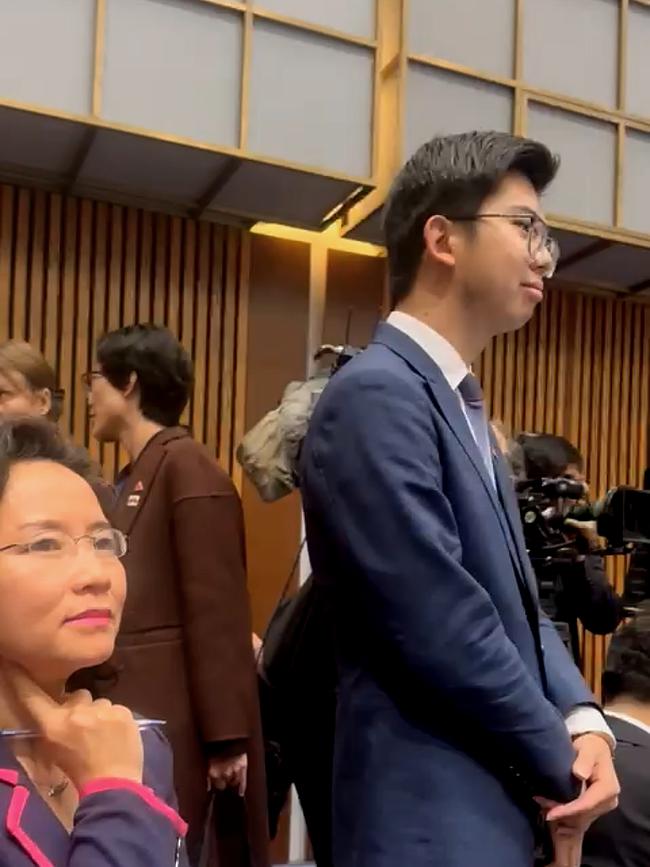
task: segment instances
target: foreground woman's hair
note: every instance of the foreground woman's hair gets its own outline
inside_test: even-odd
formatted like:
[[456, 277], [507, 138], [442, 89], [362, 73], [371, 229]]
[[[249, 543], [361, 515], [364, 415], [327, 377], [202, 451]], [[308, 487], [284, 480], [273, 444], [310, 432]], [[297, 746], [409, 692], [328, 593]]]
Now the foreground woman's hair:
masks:
[[0, 499], [4, 492], [11, 468], [15, 464], [22, 461], [47, 460], [64, 466], [83, 478], [91, 484], [97, 482], [98, 474], [94, 469], [87, 453], [64, 438], [56, 427], [47, 420], [39, 417], [21, 417], [0, 421]]

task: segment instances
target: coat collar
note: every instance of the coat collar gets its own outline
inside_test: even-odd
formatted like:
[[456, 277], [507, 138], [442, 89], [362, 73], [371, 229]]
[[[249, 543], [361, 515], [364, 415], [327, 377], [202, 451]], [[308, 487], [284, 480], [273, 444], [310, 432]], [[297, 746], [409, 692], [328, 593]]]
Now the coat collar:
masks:
[[618, 742], [630, 744], [650, 749], [650, 733], [640, 726], [606, 711], [605, 714], [607, 722], [611, 728]]
[[495, 469], [496, 489], [491, 479], [462, 409], [459, 396], [452, 388], [440, 368], [424, 348], [401, 330], [386, 323], [380, 323], [372, 342], [384, 345], [402, 358], [406, 363], [426, 380], [431, 397], [442, 413], [449, 427], [470, 460], [480, 479], [500, 522], [518, 580], [527, 593], [536, 599], [537, 595], [534, 578], [526, 567], [528, 557], [521, 533], [519, 513], [515, 502], [514, 509], [512, 486], [499, 451], [492, 439], [493, 464]]
[[[28, 777], [5, 743], [0, 743], [0, 827], [4, 828], [5, 834], [27, 857], [37, 867], [54, 867], [69, 847], [69, 835], [63, 826], [37, 793]], [[51, 851], [56, 848], [55, 861], [51, 860], [42, 847], [47, 838]]]
[[190, 436], [186, 428], [179, 427], [164, 429], [151, 438], [135, 462], [124, 469], [121, 475], [124, 480], [115, 503], [111, 518], [113, 525], [128, 536], [132, 529], [151, 490], [152, 485], [165, 454], [165, 447], [172, 441], [186, 438]]

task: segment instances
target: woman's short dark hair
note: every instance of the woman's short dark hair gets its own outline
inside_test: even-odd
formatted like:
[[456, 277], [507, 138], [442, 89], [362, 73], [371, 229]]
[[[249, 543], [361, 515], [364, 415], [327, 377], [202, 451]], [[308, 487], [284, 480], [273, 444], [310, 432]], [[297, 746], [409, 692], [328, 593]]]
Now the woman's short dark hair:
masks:
[[3, 496], [12, 466], [18, 463], [28, 461], [51, 461], [65, 467], [80, 476], [92, 485], [97, 482], [98, 476], [86, 451], [67, 440], [53, 423], [46, 419], [29, 416], [9, 418], [0, 422], [0, 499]]
[[532, 479], [555, 478], [563, 475], [569, 466], [573, 465], [582, 473], [584, 465], [582, 456], [577, 448], [565, 438], [560, 436], [542, 433], [522, 433], [516, 439], [522, 450], [525, 467], [525, 478]]
[[650, 609], [645, 604], [642, 611], [633, 619], [620, 628], [612, 637], [602, 678], [603, 699], [605, 703], [610, 703], [616, 699], [624, 696], [638, 701], [650, 703]]
[[420, 147], [399, 172], [393, 184], [385, 207], [383, 223], [388, 256], [391, 301], [393, 308], [409, 294], [424, 251], [424, 227], [430, 216], [441, 215], [451, 219], [476, 215], [485, 199], [496, 190], [501, 181], [509, 172], [518, 172], [528, 179], [538, 193], [542, 193], [556, 175], [559, 163], [546, 146], [538, 142], [504, 133], [490, 132], [471, 132], [434, 138]]
[[102, 373], [115, 388], [123, 390], [128, 386], [131, 374], [136, 373], [140, 402], [140, 410], [146, 418], [166, 427], [177, 425], [191, 394], [193, 386], [193, 367], [191, 359], [180, 343], [166, 327], [150, 324], [139, 324], [121, 328], [106, 334], [98, 341], [97, 356]]

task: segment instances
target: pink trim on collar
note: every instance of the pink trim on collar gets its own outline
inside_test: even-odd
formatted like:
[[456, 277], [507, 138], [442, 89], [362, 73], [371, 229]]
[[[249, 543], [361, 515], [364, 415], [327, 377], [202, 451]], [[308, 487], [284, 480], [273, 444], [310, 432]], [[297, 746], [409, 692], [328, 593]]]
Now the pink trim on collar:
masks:
[[79, 793], [79, 799], [95, 794], [113, 790], [126, 790], [138, 796], [151, 808], [162, 815], [170, 821], [179, 836], [184, 838], [187, 834], [188, 826], [178, 813], [156, 795], [152, 789], [136, 782], [131, 780], [118, 778], [98, 778], [85, 785]]
[[29, 792], [24, 786], [16, 785], [12, 794], [6, 818], [6, 826], [8, 832], [29, 856], [37, 867], [54, 867], [53, 863], [49, 860], [33, 840], [20, 825], [23, 812], [29, 798]]
[[0, 782], [2, 782], [15, 787], [18, 783], [19, 777], [18, 771], [11, 769], [6, 769], [0, 768]]

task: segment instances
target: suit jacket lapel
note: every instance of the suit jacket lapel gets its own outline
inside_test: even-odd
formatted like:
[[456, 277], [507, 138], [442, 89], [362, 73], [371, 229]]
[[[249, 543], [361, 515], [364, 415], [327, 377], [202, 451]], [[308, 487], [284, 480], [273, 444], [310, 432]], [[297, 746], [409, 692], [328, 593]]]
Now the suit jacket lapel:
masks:
[[[433, 402], [437, 404], [450, 428], [480, 477], [486, 492], [497, 515], [513, 564], [517, 578], [526, 590], [530, 591], [530, 583], [516, 543], [516, 535], [512, 530], [510, 519], [502, 501], [503, 491], [497, 490], [492, 482], [478, 447], [470, 430], [468, 421], [463, 413], [458, 395], [453, 391], [439, 368], [426, 352], [405, 334], [384, 322], [379, 326], [375, 340], [386, 345], [402, 357], [426, 379]], [[507, 480], [506, 489], [510, 485]]]
[[165, 454], [164, 446], [172, 440], [189, 436], [188, 432], [184, 428], [177, 427], [165, 429], [151, 439], [136, 461], [131, 467], [118, 496], [111, 517], [113, 525], [128, 536], [132, 531], [138, 516], [147, 499], [160, 466]]
[[24, 852], [28, 860], [37, 867], [54, 867], [67, 854], [69, 847], [69, 835], [64, 827], [40, 796], [4, 741], [0, 746], [0, 828], [10, 840]]

